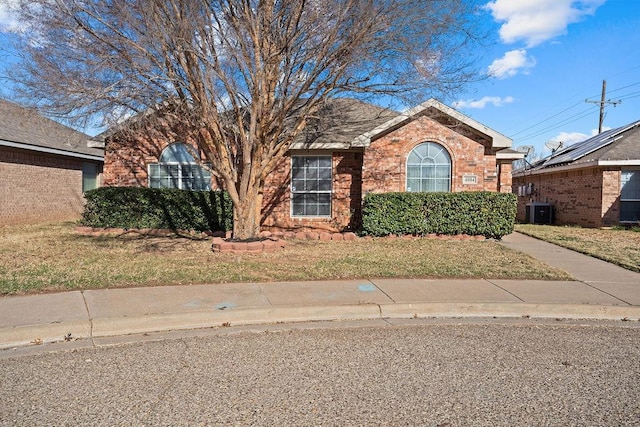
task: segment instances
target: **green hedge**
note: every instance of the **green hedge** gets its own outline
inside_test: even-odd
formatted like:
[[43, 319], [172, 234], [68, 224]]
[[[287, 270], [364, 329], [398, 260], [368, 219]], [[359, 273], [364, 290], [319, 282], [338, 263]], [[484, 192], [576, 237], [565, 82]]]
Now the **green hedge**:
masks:
[[369, 194], [364, 197], [362, 231], [364, 235], [381, 236], [393, 234], [402, 235], [406, 234], [423, 235], [431, 233], [453, 235], [459, 234], [482, 235], [488, 238], [499, 238], [513, 231], [518, 200], [514, 194], [487, 192], [460, 192], [458, 193], [399, 193]]
[[220, 191], [188, 191], [173, 189], [157, 189], [134, 187], [102, 187], [85, 193], [86, 203], [81, 221], [82, 225], [93, 227], [136, 229], [144, 228], [207, 231], [226, 231], [232, 229], [232, 205], [227, 193]]

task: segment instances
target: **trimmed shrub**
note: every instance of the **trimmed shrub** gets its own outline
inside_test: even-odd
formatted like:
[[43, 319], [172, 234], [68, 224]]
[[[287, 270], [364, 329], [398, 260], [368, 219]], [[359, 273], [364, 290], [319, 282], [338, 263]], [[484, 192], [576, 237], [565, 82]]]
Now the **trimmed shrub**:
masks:
[[81, 221], [82, 225], [99, 228], [113, 228], [136, 229], [146, 228], [180, 230], [213, 231], [231, 231], [233, 214], [231, 201], [226, 192], [218, 191], [189, 191], [174, 189], [157, 189], [137, 187], [102, 187], [85, 193], [86, 203]]
[[424, 235], [433, 233], [451, 235], [461, 234], [474, 235], [482, 235], [488, 238], [499, 238], [513, 231], [517, 206], [517, 197], [513, 194], [485, 192], [433, 193], [408, 193], [367, 194], [364, 199], [362, 227], [362, 233], [366, 235], [379, 236], [398, 234]]

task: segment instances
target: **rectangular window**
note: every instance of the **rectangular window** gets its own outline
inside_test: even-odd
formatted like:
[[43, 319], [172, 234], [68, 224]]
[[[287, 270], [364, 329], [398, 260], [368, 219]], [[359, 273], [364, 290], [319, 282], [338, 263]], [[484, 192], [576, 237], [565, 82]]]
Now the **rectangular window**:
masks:
[[620, 214], [620, 222], [636, 222], [640, 221], [640, 170], [623, 170], [621, 174]]
[[93, 163], [82, 163], [82, 189], [83, 193], [90, 190], [94, 189], [98, 187], [98, 165]]
[[211, 175], [209, 171], [197, 164], [181, 164], [160, 163], [149, 165], [149, 188], [173, 188], [198, 191], [206, 190], [210, 190], [211, 186]]
[[291, 214], [295, 217], [331, 217], [332, 176], [332, 156], [292, 156], [292, 172], [291, 180], [292, 202]]

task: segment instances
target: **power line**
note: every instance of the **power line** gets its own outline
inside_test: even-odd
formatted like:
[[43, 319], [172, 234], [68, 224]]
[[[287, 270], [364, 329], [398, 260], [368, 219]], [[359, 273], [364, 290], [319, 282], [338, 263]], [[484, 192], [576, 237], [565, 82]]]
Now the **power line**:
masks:
[[[583, 103], [583, 101], [579, 101], [574, 104], [556, 113], [518, 131], [508, 136], [511, 138], [515, 139], [514, 137], [545, 123]], [[640, 85], [640, 82], [635, 82], [612, 90], [608, 93], [613, 93], [635, 86]], [[627, 69], [608, 77], [612, 78], [640, 68], [640, 65]], [[621, 100], [636, 98], [637, 91], [632, 93], [620, 96]], [[578, 93], [565, 99], [566, 101], [579, 95]], [[542, 130], [537, 134], [544, 133], [544, 130]], [[529, 136], [523, 137], [529, 139]]]
[[615, 101], [609, 100], [605, 100], [606, 96], [606, 80], [602, 80], [602, 85], [601, 100], [597, 101], [589, 100], [590, 99], [585, 100], [586, 103], [590, 103], [599, 104], [600, 106], [599, 119], [598, 134], [602, 133], [602, 129], [605, 113], [605, 105], [609, 104], [615, 106], [621, 102], [620, 100]]
[[592, 114], [596, 107], [589, 107], [589, 108], [571, 116], [561, 121], [537, 131], [533, 134], [527, 135], [519, 139], [518, 138], [518, 142], [526, 141], [539, 136], [549, 131], [554, 130], [561, 127], [565, 125], [576, 121], [588, 116], [588, 115]]
[[509, 136], [511, 138], [512, 138], [524, 132], [552, 119], [565, 112], [577, 106], [582, 104], [582, 101], [580, 101], [563, 110], [532, 125], [524, 129]]
[[635, 91], [637, 92], [633, 92], [622, 95], [620, 95], [620, 100], [623, 100], [633, 98], [640, 94], [640, 91]]
[[630, 84], [626, 86], [609, 91], [609, 93], [613, 93], [624, 89], [638, 85], [640, 85], [640, 82], [637, 82]]
[[621, 100], [625, 100], [635, 98], [640, 97], [640, 92], [636, 92], [634, 96], [628, 96], [626, 97], [621, 99]]

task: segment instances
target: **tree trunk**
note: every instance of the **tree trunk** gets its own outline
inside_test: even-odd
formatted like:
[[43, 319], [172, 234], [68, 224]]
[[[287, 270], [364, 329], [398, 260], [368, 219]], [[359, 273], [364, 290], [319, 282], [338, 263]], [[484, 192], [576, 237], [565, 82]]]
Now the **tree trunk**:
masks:
[[233, 238], [243, 240], [255, 238], [259, 237], [261, 219], [262, 195], [262, 191], [256, 188], [252, 188], [239, 201], [239, 203], [234, 203], [233, 210]]

